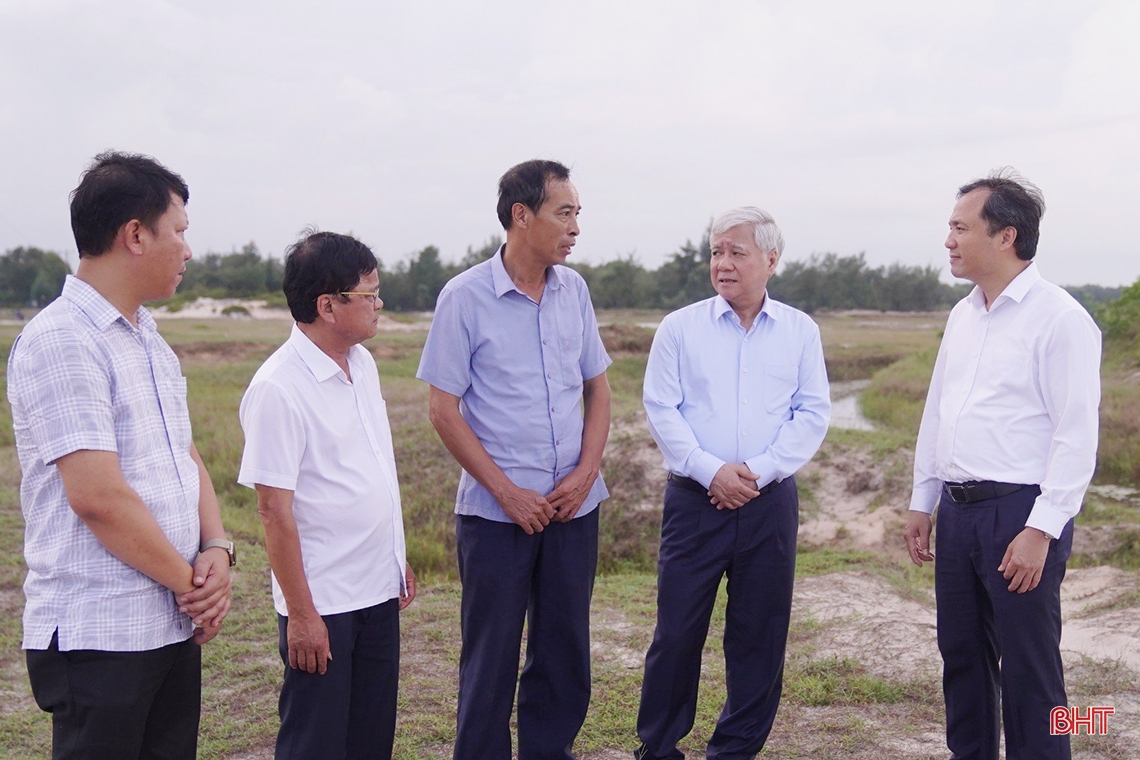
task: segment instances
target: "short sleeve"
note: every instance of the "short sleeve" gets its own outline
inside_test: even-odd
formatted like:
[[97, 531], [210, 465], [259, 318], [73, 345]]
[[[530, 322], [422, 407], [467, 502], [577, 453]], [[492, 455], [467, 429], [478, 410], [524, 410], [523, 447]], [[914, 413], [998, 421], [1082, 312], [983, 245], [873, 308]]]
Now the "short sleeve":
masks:
[[578, 280], [578, 296], [582, 311], [583, 336], [580, 368], [583, 379], [589, 380], [603, 373], [612, 362], [606, 351], [600, 336], [595, 312], [588, 289], [584, 281]]
[[445, 286], [438, 299], [431, 326], [426, 340], [416, 377], [445, 392], [458, 397], [463, 396], [471, 385], [472, 338], [464, 313], [462, 296], [454, 290]]
[[21, 416], [45, 466], [66, 455], [80, 450], [117, 451], [109, 372], [97, 349], [69, 330], [52, 330], [18, 341], [13, 349], [8, 379], [10, 399], [22, 409]]
[[260, 382], [251, 385], [242, 400], [239, 415], [245, 437], [245, 444], [237, 483], [251, 488], [258, 484], [288, 490], [295, 490], [306, 443], [305, 429], [298, 410], [286, 391], [272, 382]]

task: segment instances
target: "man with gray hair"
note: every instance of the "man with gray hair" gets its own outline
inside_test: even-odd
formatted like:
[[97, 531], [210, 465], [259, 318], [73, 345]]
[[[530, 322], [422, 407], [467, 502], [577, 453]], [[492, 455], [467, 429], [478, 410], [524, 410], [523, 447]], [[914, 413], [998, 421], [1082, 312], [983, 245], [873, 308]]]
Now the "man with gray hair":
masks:
[[657, 625], [646, 661], [637, 729], [642, 744], [634, 756], [640, 760], [682, 759], [677, 743], [691, 731], [695, 717], [702, 650], [719, 584], [727, 575], [728, 589], [724, 639], [727, 699], [707, 749], [708, 759], [753, 758], [762, 748], [771, 729], [781, 694], [784, 654], [790, 616], [798, 523], [798, 496], [793, 474], [812, 458], [824, 438], [830, 415], [830, 400], [819, 329], [807, 315], [768, 297], [766, 287], [785, 245], [774, 219], [760, 208], [742, 207], [723, 214], [712, 225], [710, 276], [717, 295], [674, 312], [661, 321], [648, 358], [643, 398], [651, 433], [663, 453], [667, 476], [659, 560]]

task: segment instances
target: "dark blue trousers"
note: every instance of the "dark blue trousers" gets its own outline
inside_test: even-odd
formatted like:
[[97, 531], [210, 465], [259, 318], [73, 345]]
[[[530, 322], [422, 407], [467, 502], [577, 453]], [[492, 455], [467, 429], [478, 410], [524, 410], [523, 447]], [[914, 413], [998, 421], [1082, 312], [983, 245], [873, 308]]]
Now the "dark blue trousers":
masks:
[[1072, 522], [1066, 526], [1060, 538], [1051, 544], [1039, 587], [1022, 595], [1008, 590], [1009, 582], [997, 570], [1010, 542], [1023, 528], [1040, 490], [1034, 485], [1006, 496], [967, 504], [956, 504], [944, 490], [936, 520], [937, 559], [935, 563], [938, 644], [944, 661], [943, 684], [947, 717], [947, 743], [954, 760], [997, 760], [999, 753], [999, 724], [1004, 722], [1007, 760], [1070, 760], [1069, 736], [1050, 736], [1050, 710], [1067, 703], [1059, 645], [1061, 633], [1060, 590], [1072, 544]]
[[798, 524], [798, 496], [794, 478], [789, 478], [737, 510], [717, 510], [705, 494], [687, 490], [670, 481], [665, 493], [658, 581], [658, 616], [653, 640], [647, 654], [637, 729], [643, 745], [637, 757], [652, 760], [681, 760], [676, 744], [690, 732], [695, 719], [702, 651], [721, 577], [728, 578], [724, 640], [727, 698], [706, 752], [709, 760], [740, 760], [754, 757], [762, 748], [770, 732], [780, 700], [787, 634], [790, 620]]
[[[589, 610], [597, 561], [598, 509], [567, 523], [551, 523], [541, 532], [528, 536], [519, 526], [461, 514], [457, 519], [458, 564], [463, 589], [461, 607], [462, 648], [460, 662], [455, 760], [510, 760], [512, 756], [509, 722], [518, 681], [518, 760], [566, 760], [574, 757], [570, 748], [586, 716], [590, 695]], [[518, 664], [524, 618], [527, 626], [526, 660], [520, 678]]]
[[346, 759], [391, 758], [394, 739], [400, 651], [398, 600], [393, 599], [378, 605], [345, 613], [321, 616], [327, 628], [332, 656], [324, 675], [291, 668], [288, 663], [287, 618], [279, 615], [279, 650], [286, 669], [279, 702], [281, 724], [276, 743], [275, 760]]
[[102, 760], [124, 758], [143, 760], [193, 760], [196, 756], [200, 706], [201, 648], [190, 639], [149, 651], [125, 652], [90, 650], [59, 651], [58, 635], [54, 635], [47, 650], [27, 650], [26, 657], [32, 691], [39, 708], [52, 714], [52, 760]]

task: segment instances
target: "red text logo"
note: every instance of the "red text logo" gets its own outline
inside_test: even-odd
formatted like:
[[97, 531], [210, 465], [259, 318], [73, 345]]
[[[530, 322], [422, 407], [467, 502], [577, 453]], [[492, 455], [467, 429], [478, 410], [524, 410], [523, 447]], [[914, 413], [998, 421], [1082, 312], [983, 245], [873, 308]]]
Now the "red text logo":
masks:
[[1108, 717], [1114, 714], [1115, 708], [1111, 706], [1096, 706], [1087, 708], [1086, 715], [1082, 716], [1079, 708], [1073, 707], [1058, 706], [1052, 709], [1050, 716], [1050, 731], [1051, 735], [1079, 734], [1082, 727], [1087, 735], [1108, 735]]

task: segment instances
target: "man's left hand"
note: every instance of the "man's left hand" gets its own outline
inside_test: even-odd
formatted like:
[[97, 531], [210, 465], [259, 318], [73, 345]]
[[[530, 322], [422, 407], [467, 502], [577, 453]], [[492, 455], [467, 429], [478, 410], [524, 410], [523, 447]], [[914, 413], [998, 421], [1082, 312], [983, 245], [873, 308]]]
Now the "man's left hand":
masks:
[[1025, 593], [1037, 587], [1040, 582], [1051, 539], [1044, 533], [1036, 528], [1026, 527], [1010, 543], [998, 568], [1004, 578], [1011, 581], [1008, 590], [1012, 592]]
[[216, 548], [207, 550], [199, 555], [194, 564], [192, 581], [196, 589], [177, 597], [180, 611], [191, 617], [197, 628], [214, 631], [205, 638], [206, 642], [217, 633], [231, 606], [231, 591], [229, 557], [225, 551]]
[[562, 479], [546, 497], [548, 501], [555, 511], [552, 522], [568, 522], [577, 514], [589, 493], [597, 477], [597, 472], [592, 473], [580, 467], [576, 467]]

